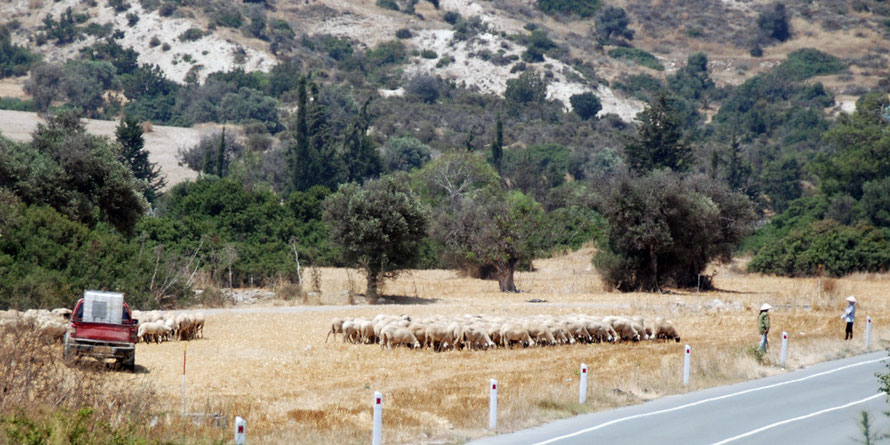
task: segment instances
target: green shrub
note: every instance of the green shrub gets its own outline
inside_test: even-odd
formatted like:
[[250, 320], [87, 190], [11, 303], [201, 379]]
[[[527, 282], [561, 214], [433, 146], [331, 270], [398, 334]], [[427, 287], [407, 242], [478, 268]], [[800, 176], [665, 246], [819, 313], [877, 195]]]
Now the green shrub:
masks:
[[218, 26], [234, 28], [240, 28], [244, 22], [244, 20], [240, 10], [235, 7], [225, 7], [215, 12], [213, 16], [213, 23]]
[[599, 0], [538, 0], [537, 5], [540, 10], [550, 15], [561, 14], [569, 15], [573, 14], [583, 17], [591, 17], [598, 11], [601, 5]]
[[400, 9], [398, 3], [394, 0], [377, 0], [376, 5], [381, 8], [395, 11], [399, 11]]
[[434, 59], [438, 58], [438, 54], [433, 50], [427, 49], [423, 49], [420, 54], [422, 58], [429, 59]]
[[804, 48], [788, 54], [787, 59], [772, 71], [774, 75], [793, 81], [801, 81], [815, 76], [831, 74], [837, 73], [845, 69], [846, 64], [836, 57], [812, 48]]
[[190, 28], [183, 32], [178, 38], [181, 42], [192, 41], [196, 41], [204, 37], [204, 32], [197, 28]]
[[597, 96], [590, 92], [587, 92], [570, 96], [570, 100], [573, 110], [581, 119], [586, 120], [595, 117], [598, 112], [602, 109], [602, 105]]
[[23, 100], [16, 98], [0, 97], [0, 109], [7, 110], [22, 111], [26, 111], [30, 112], [37, 111], [32, 100]]
[[401, 64], [405, 59], [407, 55], [407, 51], [405, 45], [401, 42], [396, 40], [379, 43], [375, 48], [367, 53], [367, 57], [368, 61], [371, 65], [376, 67], [393, 64]]
[[444, 21], [452, 25], [454, 25], [462, 18], [460, 14], [458, 12], [452, 11], [448, 11], [444, 13], [443, 18]]
[[406, 28], [401, 28], [396, 31], [396, 37], [400, 39], [408, 39], [412, 37], [412, 34], [410, 30]]
[[871, 272], [886, 270], [890, 265], [890, 234], [867, 223], [860, 223], [854, 226], [843, 225], [833, 220], [822, 220], [792, 231], [778, 242], [769, 243], [759, 250], [747, 267], [752, 271], [787, 276], [811, 276], [816, 274], [818, 265], [824, 265], [824, 272], [830, 276], [841, 276], [858, 271]]
[[663, 90], [665, 86], [661, 80], [643, 72], [642, 74], [631, 75], [616, 81], [613, 87], [626, 93], [631, 96], [649, 102], [658, 92]]
[[664, 67], [655, 56], [641, 49], [635, 48], [618, 47], [609, 50], [608, 55], [611, 57], [616, 59], [627, 60], [646, 67], [659, 71], [663, 71]]
[[456, 60], [450, 55], [444, 55], [437, 61], [436, 66], [438, 68], [442, 68], [454, 62]]
[[39, 60], [40, 56], [21, 46], [12, 44], [9, 32], [5, 27], [0, 27], [0, 78], [12, 76], [26, 75], [32, 64]]

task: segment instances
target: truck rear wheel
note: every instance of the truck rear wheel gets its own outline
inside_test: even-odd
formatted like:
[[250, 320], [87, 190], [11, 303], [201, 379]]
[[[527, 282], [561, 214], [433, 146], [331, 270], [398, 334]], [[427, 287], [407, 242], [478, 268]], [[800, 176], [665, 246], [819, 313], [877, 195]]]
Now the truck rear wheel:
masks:
[[135, 372], [135, 352], [119, 362], [124, 369], [130, 372]]

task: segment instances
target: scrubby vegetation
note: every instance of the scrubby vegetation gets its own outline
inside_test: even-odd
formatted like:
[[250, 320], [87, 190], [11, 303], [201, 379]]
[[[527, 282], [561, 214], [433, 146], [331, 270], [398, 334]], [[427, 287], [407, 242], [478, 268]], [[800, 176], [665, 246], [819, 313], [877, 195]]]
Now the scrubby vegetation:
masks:
[[[206, 74], [194, 67], [183, 84], [170, 80], [158, 66], [140, 64], [138, 51], [122, 46], [123, 32], [70, 10], [48, 18], [34, 43], [66, 45], [81, 39], [89, 40], [71, 61], [45, 63], [0, 33], [0, 75], [30, 74], [25, 86], [30, 101], [1, 99], [2, 108], [33, 110], [55, 116], [25, 144], [0, 139], [0, 196], [12, 211], [0, 218], [0, 259], [4, 300], [0, 307], [58, 303], [79, 288], [93, 286], [120, 288], [148, 306], [174, 306], [190, 300], [195, 282], [222, 287], [297, 281], [297, 257], [303, 266], [344, 265], [364, 267], [373, 285], [405, 266], [462, 268], [476, 276], [497, 278], [503, 291], [515, 290], [512, 272], [529, 267], [534, 258], [595, 241], [601, 251], [595, 262], [613, 288], [628, 290], [691, 285], [709, 261], [729, 258], [757, 219], [766, 222], [742, 247], [753, 254], [752, 271], [805, 276], [817, 261], [833, 275], [890, 267], [882, 253], [888, 234], [888, 175], [882, 154], [887, 96], [865, 94], [854, 116], [829, 117], [835, 94], [818, 76], [849, 76], [849, 62], [808, 47], [790, 53], [785, 61], [736, 86], [716, 86], [706, 53], [695, 53], [668, 75], [658, 56], [629, 44], [655, 20], [673, 21], [674, 4], [642, 12], [635, 3], [617, 7], [597, 1], [541, 1], [536, 6], [557, 21], [594, 17], [587, 36], [556, 32], [527, 12], [526, 32], [503, 36], [499, 49], [486, 43], [500, 32], [481, 17], [445, 11], [441, 18], [454, 29], [451, 45], [474, 47], [470, 60], [510, 70], [503, 98], [431, 73], [410, 71], [406, 64], [421, 61], [456, 70], [457, 52], [413, 47], [419, 32], [409, 24], [374, 46], [327, 34], [309, 35], [276, 16], [262, 2], [242, 5], [207, 4], [208, 30], [195, 28], [149, 43], [152, 48], [199, 40], [215, 27], [229, 27], [266, 42], [281, 62], [267, 73], [237, 69]], [[394, 253], [359, 252], [334, 222], [361, 219], [354, 213], [322, 218], [326, 202], [359, 198], [395, 185], [424, 222], [410, 240], [395, 239], [411, 231], [387, 234], [401, 249]], [[225, 128], [180, 153], [181, 163], [200, 173], [198, 179], [163, 190], [163, 178], [141, 150], [140, 122], [174, 125], [220, 122]], [[741, 47], [766, 47], [794, 35], [787, 22], [792, 6], [760, 5], [746, 24], [756, 38], [743, 40], [733, 22], [722, 37]], [[591, 64], [571, 58], [581, 39], [590, 50], [639, 67], [607, 85]], [[632, 124], [604, 112], [599, 95], [605, 85], [646, 102], [646, 108]], [[85, 134], [77, 117], [121, 119], [116, 141]], [[710, 38], [718, 27], [705, 19], [683, 28], [687, 38]], [[563, 104], [549, 87], [563, 77], [582, 84]], [[175, 3], [146, 1], [144, 7], [165, 15], [185, 13]], [[414, 14], [414, 2], [378, 2], [381, 7]], [[827, 254], [844, 242], [852, 253], [842, 258]], [[645, 187], [659, 187], [659, 200], [643, 196]], [[85, 264], [96, 253], [109, 258], [109, 263]], [[111, 6], [124, 15], [130, 4], [115, 1]], [[27, 246], [50, 246], [31, 258]], [[242, 48], [231, 55], [242, 64], [247, 52]], [[179, 54], [175, 60], [187, 64], [193, 55]], [[707, 12], [723, 7], [696, 2]], [[382, 194], [378, 206], [396, 205]], [[613, 195], [613, 190], [627, 190], [626, 199]]]

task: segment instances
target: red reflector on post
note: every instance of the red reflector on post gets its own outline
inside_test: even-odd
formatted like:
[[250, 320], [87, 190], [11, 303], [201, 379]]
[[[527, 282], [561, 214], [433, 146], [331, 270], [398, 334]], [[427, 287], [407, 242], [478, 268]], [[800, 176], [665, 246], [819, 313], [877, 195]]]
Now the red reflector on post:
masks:
[[492, 384], [492, 389], [495, 390], [497, 389], [497, 385], [496, 384]]
[[239, 425], [238, 428], [238, 433], [240, 434], [244, 433], [244, 427], [243, 425]]
[[381, 398], [376, 398], [376, 404], [379, 404], [377, 405], [381, 404]]

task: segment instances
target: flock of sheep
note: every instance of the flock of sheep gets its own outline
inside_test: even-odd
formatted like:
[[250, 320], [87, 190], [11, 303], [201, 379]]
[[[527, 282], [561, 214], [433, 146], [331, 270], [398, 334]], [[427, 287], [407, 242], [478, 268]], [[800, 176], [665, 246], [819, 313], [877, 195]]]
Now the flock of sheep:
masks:
[[70, 318], [71, 310], [66, 308], [56, 308], [51, 311], [44, 309], [30, 309], [23, 312], [15, 310], [0, 311], [0, 331], [6, 328], [15, 329], [21, 329], [25, 328], [34, 330], [38, 335], [47, 337], [61, 341], [66, 333], [68, 320]]
[[136, 310], [133, 314], [133, 318], [139, 321], [137, 336], [137, 341], [158, 343], [175, 339], [185, 341], [200, 337], [203, 338], [203, 329], [205, 322], [205, 315], [201, 312], [183, 312], [179, 313], [155, 311], [143, 312]]
[[524, 347], [545, 346], [565, 344], [652, 340], [659, 339], [681, 341], [673, 322], [659, 317], [651, 321], [639, 316], [627, 317], [618, 316], [598, 317], [586, 315], [514, 317], [498, 317], [478, 315], [467, 315], [451, 318], [437, 316], [414, 320], [409, 315], [392, 315], [380, 314], [370, 320], [363, 318], [334, 318], [325, 340], [329, 339], [331, 334], [341, 334], [344, 342], [359, 344], [379, 344], [382, 349], [403, 346], [414, 349], [429, 348], [439, 352], [451, 349], [486, 349], [498, 347], [511, 348], [517, 345]]
[[[203, 329], [205, 322], [205, 315], [201, 312], [188, 312], [178, 313], [154, 311], [147, 312], [133, 311], [133, 318], [139, 320], [137, 335], [137, 341], [152, 342], [158, 343], [175, 339], [182, 341], [203, 337]], [[66, 333], [72, 310], [65, 308], [57, 308], [52, 310], [40, 309], [30, 309], [23, 312], [15, 310], [0, 311], [0, 330], [7, 328], [25, 328], [35, 330], [39, 335], [62, 341]]]

